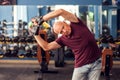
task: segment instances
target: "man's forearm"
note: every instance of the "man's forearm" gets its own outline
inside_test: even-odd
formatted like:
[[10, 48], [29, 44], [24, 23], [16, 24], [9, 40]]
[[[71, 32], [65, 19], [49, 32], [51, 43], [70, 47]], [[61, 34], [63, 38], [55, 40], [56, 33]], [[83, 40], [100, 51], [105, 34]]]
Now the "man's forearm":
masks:
[[43, 16], [44, 21], [46, 21], [53, 18], [60, 16], [62, 14], [62, 10], [60, 9], [58, 10], [56, 10], [47, 14]]
[[56, 49], [62, 47], [55, 41], [49, 43], [43, 39], [42, 39], [40, 35], [36, 35], [34, 36], [37, 42], [40, 46], [42, 48], [43, 48], [44, 51], [48, 51]]
[[78, 18], [76, 17], [77, 16], [69, 12], [64, 10], [65, 9], [59, 9], [54, 11], [53, 11], [43, 16], [44, 21], [46, 21], [53, 18], [60, 16], [61, 16], [66, 20], [68, 20], [72, 22], [78, 22]]
[[46, 51], [48, 51], [47, 47], [48, 43], [48, 42], [42, 39], [39, 35], [35, 35], [34, 38], [35, 38], [37, 42], [40, 46], [41, 47]]

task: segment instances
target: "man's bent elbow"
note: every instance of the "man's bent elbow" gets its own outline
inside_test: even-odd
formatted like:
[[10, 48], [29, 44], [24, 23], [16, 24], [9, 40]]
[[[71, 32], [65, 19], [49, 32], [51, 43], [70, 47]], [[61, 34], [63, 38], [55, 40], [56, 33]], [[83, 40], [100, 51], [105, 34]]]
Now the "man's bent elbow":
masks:
[[46, 51], [50, 51], [52, 49], [47, 48], [49, 47], [44, 47], [43, 50]]
[[43, 50], [45, 51], [47, 51], [56, 50], [54, 49], [61, 48], [56, 46], [57, 47], [52, 47], [48, 46], [50, 47], [44, 47]]
[[45, 47], [43, 47], [41, 48], [45, 51], [49, 51], [49, 49]]
[[63, 9], [58, 9], [58, 11], [63, 12], [65, 10]]
[[64, 11], [64, 9], [59, 9], [55, 11], [59, 12], [58, 16], [59, 15], [61, 15]]

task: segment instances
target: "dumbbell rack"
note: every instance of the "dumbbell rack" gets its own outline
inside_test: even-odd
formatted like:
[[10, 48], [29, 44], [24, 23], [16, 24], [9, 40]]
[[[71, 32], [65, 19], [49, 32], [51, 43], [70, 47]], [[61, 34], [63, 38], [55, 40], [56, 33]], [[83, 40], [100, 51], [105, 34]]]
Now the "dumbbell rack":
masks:
[[[26, 57], [28, 58], [32, 58], [30, 59], [36, 58], [36, 54], [38, 52], [36, 52], [37, 50], [35, 46], [37, 46], [35, 40], [33, 40], [31, 39], [33, 39], [33, 37], [29, 36], [28, 35], [27, 29], [25, 29], [25, 27], [27, 24], [28, 23], [21, 21], [23, 20], [19, 20], [17, 24], [18, 26], [18, 28], [16, 30], [13, 28], [15, 24], [13, 23], [15, 22], [8, 22], [6, 20], [0, 21], [0, 33], [1, 31], [0, 36], [0, 51], [1, 49], [0, 54], [0, 58], [7, 59], [5, 58], [10, 58], [19, 59], [19, 58], [21, 59]], [[33, 54], [34, 56], [29, 55], [28, 53], [35, 53]], [[17, 35], [16, 36], [12, 34], [14, 33], [15, 31]], [[11, 53], [15, 53], [14, 55]], [[12, 31], [11, 32], [11, 33], [8, 32]], [[27, 38], [32, 38], [30, 39]], [[27, 56], [26, 54], [27, 52]], [[11, 35], [8, 35], [9, 34]], [[33, 47], [35, 48], [32, 48]]]

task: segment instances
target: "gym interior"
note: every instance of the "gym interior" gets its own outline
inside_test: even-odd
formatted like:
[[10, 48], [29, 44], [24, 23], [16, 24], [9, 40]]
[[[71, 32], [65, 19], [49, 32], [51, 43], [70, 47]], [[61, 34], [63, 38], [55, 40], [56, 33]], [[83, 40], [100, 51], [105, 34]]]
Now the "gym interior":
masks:
[[[40, 48], [37, 43], [33, 36], [29, 35], [28, 28], [29, 23], [32, 17], [37, 16], [42, 16], [50, 12], [61, 8], [71, 12], [81, 19], [87, 25], [89, 29], [93, 34], [99, 47], [103, 52], [101, 57], [103, 61], [102, 60], [102, 64], [101, 75], [100, 80], [119, 80], [120, 76], [120, 44], [120, 5], [120, 1], [118, 0], [86, 0], [87, 1], [81, 0], [83, 1], [76, 0], [68, 2], [69, 1], [59, 0], [53, 0], [55, 1], [49, 0], [45, 1], [41, 0], [41, 1], [37, 0], [0, 0], [0, 5], [1, 3], [0, 10], [0, 80], [54, 80], [52, 79], [59, 80], [71, 80], [74, 64], [74, 56], [70, 48], [66, 47], [64, 47], [46, 52]], [[50, 42], [54, 41], [57, 37], [54, 34], [52, 30], [53, 22], [59, 20], [63, 21], [63, 18], [61, 17], [60, 17], [48, 20], [44, 26], [43, 24], [45, 33], [44, 33], [43, 37], [46, 41]], [[44, 66], [40, 64], [44, 61], [44, 56], [46, 60], [45, 60], [48, 64]], [[108, 46], [109, 42], [114, 44], [118, 46], [119, 47], [113, 47], [109, 45]], [[47, 70], [44, 72], [40, 71], [45, 69]], [[5, 2], [6, 1], [6, 3], [2, 3]], [[105, 51], [108, 50], [107, 52]]]

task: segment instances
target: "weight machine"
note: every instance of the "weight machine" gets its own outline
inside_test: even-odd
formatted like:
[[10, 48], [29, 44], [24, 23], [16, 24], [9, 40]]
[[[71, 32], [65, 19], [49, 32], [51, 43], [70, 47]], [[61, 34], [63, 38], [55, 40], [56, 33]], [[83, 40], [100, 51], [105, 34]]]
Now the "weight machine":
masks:
[[[37, 57], [39, 64], [41, 68], [39, 71], [34, 71], [34, 72], [39, 74], [38, 80], [43, 80], [43, 74], [46, 73], [55, 73], [55, 74], [59, 72], [57, 71], [52, 71], [48, 70], [49, 60], [50, 62], [50, 56], [49, 52], [45, 51], [38, 45], [37, 52]], [[47, 40], [47, 35], [46, 31], [43, 30], [39, 30], [39, 34], [46, 42]]]
[[110, 35], [110, 31], [108, 27], [109, 26], [103, 26], [102, 29], [102, 34], [100, 38], [100, 41], [102, 49], [101, 48], [102, 54], [102, 70], [101, 71], [102, 75], [106, 76], [105, 77], [105, 80], [110, 80], [110, 72], [112, 68], [113, 64], [113, 51], [111, 46], [110, 45], [110, 44], [114, 44], [114, 40], [112, 36]]

